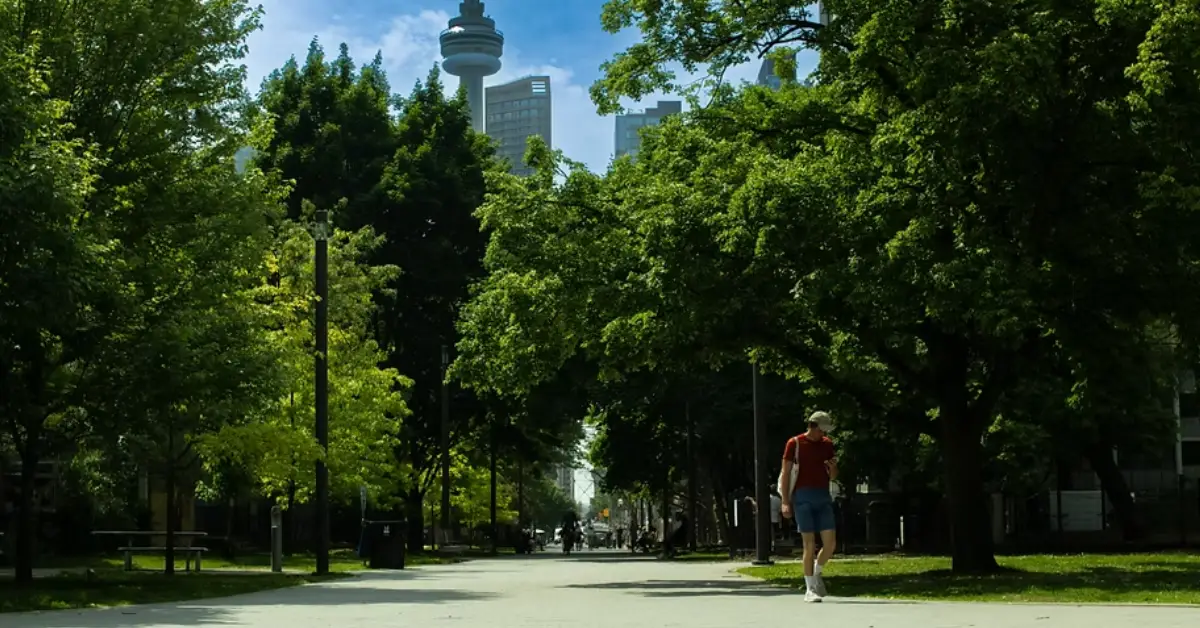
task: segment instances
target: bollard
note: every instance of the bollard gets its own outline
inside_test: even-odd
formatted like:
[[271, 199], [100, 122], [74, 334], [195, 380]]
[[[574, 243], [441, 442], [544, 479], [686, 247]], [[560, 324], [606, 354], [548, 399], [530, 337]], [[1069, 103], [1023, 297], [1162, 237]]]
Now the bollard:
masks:
[[282, 572], [283, 536], [282, 525], [282, 512], [280, 506], [276, 505], [271, 508], [271, 571], [277, 573]]

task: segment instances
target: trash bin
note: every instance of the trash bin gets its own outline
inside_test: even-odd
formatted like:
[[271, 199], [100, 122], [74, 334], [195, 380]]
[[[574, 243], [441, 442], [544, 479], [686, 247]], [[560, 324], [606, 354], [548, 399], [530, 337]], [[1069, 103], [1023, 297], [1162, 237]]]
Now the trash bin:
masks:
[[402, 520], [386, 520], [382, 521], [363, 521], [363, 536], [360, 544], [359, 555], [368, 560], [369, 567], [375, 569], [404, 569], [406, 556], [406, 522]]

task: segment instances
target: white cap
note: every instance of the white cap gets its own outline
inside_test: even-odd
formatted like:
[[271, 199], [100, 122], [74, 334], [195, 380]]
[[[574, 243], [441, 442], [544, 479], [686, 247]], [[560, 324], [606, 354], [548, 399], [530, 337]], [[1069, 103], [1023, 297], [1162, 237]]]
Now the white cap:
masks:
[[829, 413], [824, 411], [816, 411], [811, 414], [808, 419], [808, 424], [815, 423], [824, 432], [830, 432], [833, 428], [833, 422]]

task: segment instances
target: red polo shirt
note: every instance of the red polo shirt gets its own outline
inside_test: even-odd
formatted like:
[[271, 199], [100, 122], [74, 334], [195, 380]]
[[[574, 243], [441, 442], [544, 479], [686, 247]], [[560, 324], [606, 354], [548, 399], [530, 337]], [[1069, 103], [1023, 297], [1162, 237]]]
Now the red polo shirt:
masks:
[[792, 490], [803, 488], [821, 488], [828, 489], [830, 480], [825, 464], [836, 457], [834, 443], [826, 436], [822, 436], [820, 440], [809, 439], [804, 433], [787, 441], [783, 458], [796, 464], [798, 454], [798, 470], [795, 485]]

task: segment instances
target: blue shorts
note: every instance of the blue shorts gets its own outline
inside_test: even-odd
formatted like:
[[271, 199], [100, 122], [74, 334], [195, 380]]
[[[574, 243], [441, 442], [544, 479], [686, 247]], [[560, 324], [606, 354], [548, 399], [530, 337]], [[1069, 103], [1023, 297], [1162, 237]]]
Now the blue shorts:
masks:
[[799, 488], [793, 494], [793, 511], [798, 531], [802, 533], [816, 533], [836, 529], [836, 525], [832, 498], [828, 489], [822, 488]]

